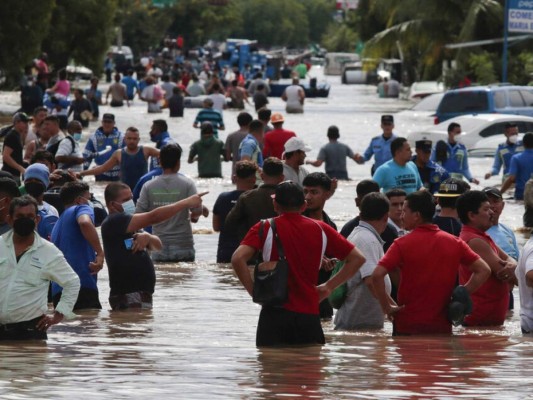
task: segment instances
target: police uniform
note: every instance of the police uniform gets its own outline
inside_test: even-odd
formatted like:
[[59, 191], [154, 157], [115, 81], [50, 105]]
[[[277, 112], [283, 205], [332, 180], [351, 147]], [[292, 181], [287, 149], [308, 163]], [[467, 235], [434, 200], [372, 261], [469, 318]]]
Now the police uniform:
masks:
[[[392, 159], [392, 156], [390, 148], [392, 141], [398, 137], [393, 133], [390, 138], [385, 138], [383, 134], [373, 137], [368, 147], [364, 153], [363, 158], [365, 162], [368, 161], [374, 156], [374, 163], [371, 170], [371, 174], [373, 175], [377, 168], [386, 162]], [[381, 124], [394, 124], [394, 119], [392, 115], [382, 115], [381, 120]]]
[[[442, 163], [442, 167], [447, 170], [451, 177], [458, 179], [466, 178], [468, 182], [472, 182], [473, 178], [469, 169], [468, 160], [468, 155], [466, 147], [460, 143], [456, 143], [453, 145], [446, 141], [447, 153], [447, 159]], [[436, 162], [436, 152], [434, 148], [431, 157], [431, 161]]]
[[[416, 164], [424, 187], [431, 193], [436, 193], [439, 189], [441, 182], [442, 182], [450, 177], [449, 173], [441, 166], [433, 161], [429, 160], [424, 167], [419, 167], [416, 163], [417, 156], [416, 155], [411, 159]], [[432, 144], [432, 140], [421, 140], [415, 142], [416, 149], [420, 149], [424, 150], [428, 153], [431, 152]]]
[[523, 143], [520, 141], [515, 144], [509, 144], [506, 140], [506, 142], [499, 144], [495, 153], [494, 160], [491, 173], [493, 176], [498, 175], [501, 168], [503, 165], [503, 181], [508, 177], [511, 159], [513, 155], [524, 151]]

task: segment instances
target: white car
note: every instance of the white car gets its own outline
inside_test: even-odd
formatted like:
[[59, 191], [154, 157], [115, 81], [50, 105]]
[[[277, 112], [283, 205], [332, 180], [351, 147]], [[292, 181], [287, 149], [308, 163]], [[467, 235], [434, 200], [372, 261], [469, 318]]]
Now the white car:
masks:
[[[418, 132], [411, 133], [407, 138], [410, 144], [414, 144], [418, 140], [427, 139], [432, 140], [434, 144], [440, 140], [446, 141], [448, 136], [447, 129], [450, 123], [454, 122], [459, 124], [462, 129], [461, 141], [469, 151], [473, 150], [481, 140], [495, 136], [503, 137], [504, 128], [506, 123], [512, 122], [517, 124], [519, 132], [528, 132], [533, 131], [533, 117], [507, 114], [479, 114], [475, 115], [466, 115], [453, 118], [434, 126]], [[494, 142], [489, 141], [492, 151], [492, 156], [498, 144], [506, 139], [498, 140], [494, 139]]]
[[436, 110], [445, 93], [438, 93], [426, 97], [408, 109], [399, 112], [395, 114], [395, 129], [399, 134], [404, 135], [417, 131], [429, 126], [434, 126], [434, 121]]
[[[493, 157], [497, 148], [499, 144], [505, 143], [507, 139], [504, 134], [500, 134], [492, 136], [485, 138], [480, 140], [473, 146], [469, 149], [469, 156], [476, 157]], [[519, 133], [519, 140], [523, 140], [524, 133]]]
[[421, 81], [419, 82], [414, 82], [409, 89], [408, 93], [407, 98], [411, 100], [419, 100], [424, 98], [432, 94], [443, 93], [445, 89], [443, 82], [433, 81]]

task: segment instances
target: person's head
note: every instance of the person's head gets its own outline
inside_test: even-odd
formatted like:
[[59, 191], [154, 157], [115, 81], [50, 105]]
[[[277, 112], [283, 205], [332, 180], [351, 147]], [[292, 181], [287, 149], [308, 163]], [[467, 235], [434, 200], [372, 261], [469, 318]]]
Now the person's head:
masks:
[[133, 151], [137, 151], [140, 140], [140, 135], [139, 130], [135, 127], [131, 127], [127, 128], [126, 133], [125, 131], [124, 141], [128, 150]]
[[105, 113], [102, 117], [102, 128], [103, 132], [108, 134], [112, 132], [114, 130], [115, 126], [115, 118], [114, 114], [109, 113]]
[[391, 143], [391, 153], [393, 158], [396, 163], [400, 165], [404, 165], [412, 159], [412, 153], [411, 148], [406, 138], [400, 137], [395, 139]]
[[128, 69], [126, 73], [127, 76], [133, 76], [134, 72], [134, 70], [132, 69]]
[[40, 216], [38, 212], [38, 203], [32, 196], [28, 195], [13, 198], [9, 206], [9, 213], [6, 220], [7, 222], [13, 229], [16, 238], [26, 238], [32, 236], [34, 233], [35, 228], [38, 224], [40, 220]]
[[48, 111], [46, 107], [41, 106], [34, 108], [33, 115], [33, 122], [35, 126], [40, 126], [48, 114]]
[[179, 169], [181, 156], [182, 154], [182, 149], [180, 145], [176, 143], [168, 143], [161, 148], [160, 155], [160, 164], [163, 169]]
[[167, 74], [163, 74], [161, 78], [162, 81], [165, 82], [169, 82], [170, 80], [170, 76]]
[[367, 194], [381, 191], [378, 183], [371, 179], [364, 179], [357, 184], [356, 189], [356, 195], [355, 202], [357, 207], [360, 208], [362, 199]]
[[99, 79], [95, 77], [92, 77], [90, 81], [91, 86], [92, 88], [96, 88], [99, 82]]
[[264, 136], [264, 126], [262, 122], [256, 119], [255, 119], [250, 122], [249, 129], [249, 133], [253, 135], [260, 143], [262, 143]]
[[48, 167], [40, 163], [36, 163], [29, 166], [26, 170], [24, 177], [24, 185], [26, 192], [38, 200], [42, 200], [42, 196], [48, 187], [49, 183], [49, 177], [50, 173]]
[[305, 199], [303, 190], [295, 183], [291, 181], [283, 181], [276, 186], [275, 193], [272, 197], [273, 197], [274, 210], [279, 214], [286, 212], [302, 212], [305, 208]]
[[5, 222], [5, 217], [8, 215], [9, 205], [13, 199], [20, 196], [20, 192], [17, 184], [15, 180], [7, 177], [0, 177], [0, 224]]
[[213, 93], [214, 92], [220, 92], [221, 88], [219, 83], [214, 83], [212, 86]]
[[331, 190], [332, 181], [329, 176], [322, 172], [314, 172], [307, 175], [302, 182], [304, 195], [307, 207], [311, 211], [316, 211], [323, 210], [325, 203], [332, 195]]
[[182, 89], [178, 86], [174, 86], [176, 87], [173, 87], [172, 91], [174, 95], [181, 95], [182, 93]]
[[240, 128], [245, 128], [249, 126], [253, 119], [252, 115], [246, 112], [240, 112], [237, 117], [237, 121]]
[[159, 120], [153, 120], [150, 132], [150, 136], [155, 136], [159, 134], [168, 130], [168, 126], [166, 121], [162, 119], [157, 119]]
[[377, 192], [373, 192], [366, 195], [362, 198], [360, 209], [360, 219], [365, 222], [372, 223], [373, 226], [377, 228], [378, 233], [382, 233], [385, 229], [387, 225], [389, 216], [389, 201], [384, 194]]
[[526, 149], [533, 149], [533, 133], [531, 132], [529, 132], [525, 134], [523, 138], [523, 144]]
[[51, 152], [44, 150], [37, 150], [33, 155], [30, 161], [31, 165], [38, 163], [43, 164], [47, 167], [49, 172], [52, 173], [56, 168], [55, 158], [53, 154]]
[[456, 203], [459, 196], [469, 190], [470, 190], [470, 185], [461, 179], [449, 178], [442, 182], [437, 193], [434, 194], [438, 201], [438, 204], [443, 208], [456, 209]]
[[78, 205], [87, 204], [90, 202], [91, 197], [89, 185], [85, 182], [77, 180], [75, 181], [69, 182], [62, 186], [60, 193], [60, 199], [64, 206]]
[[80, 100], [84, 97], [84, 93], [82, 89], [75, 89], [74, 92], [74, 96], [76, 100]]
[[203, 107], [206, 109], [211, 109], [213, 107], [213, 103], [214, 104], [212, 99], [207, 97], [203, 101]]
[[232, 80], [231, 83], [232, 87], [235, 88], [238, 86], [238, 82], [235, 78], [235, 80]]
[[214, 131], [212, 123], [208, 121], [203, 121], [200, 128], [201, 135], [201, 139], [204, 140], [208, 140], [213, 137], [214, 133]]
[[394, 127], [394, 119], [393, 115], [382, 115], [381, 118], [381, 128], [383, 132], [383, 133], [386, 137], [390, 137], [392, 134]]
[[264, 160], [261, 175], [262, 180], [266, 183], [271, 184], [276, 184], [283, 181], [284, 177], [283, 162], [279, 159], [275, 157], [269, 157]]
[[121, 182], [112, 182], [106, 186], [104, 193], [105, 202], [110, 214], [116, 213], [120, 213], [124, 212], [129, 214], [133, 214], [135, 210], [135, 206], [133, 202], [133, 196], [131, 190], [129, 186]]
[[456, 207], [458, 215], [462, 223], [473, 227], [482, 231], [488, 230], [493, 224], [493, 212], [488, 197], [484, 192], [476, 190], [471, 190], [461, 195], [457, 200]]
[[458, 123], [453, 122], [448, 125], [447, 131], [448, 133], [448, 140], [450, 144], [454, 144], [459, 142], [459, 136], [460, 136], [462, 132], [461, 127]]
[[28, 132], [28, 130], [30, 119], [25, 113], [21, 112], [16, 112], [18, 113], [15, 113], [12, 120], [14, 129], [20, 134], [24, 134]]
[[482, 190], [487, 196], [493, 212], [493, 225], [499, 224], [498, 223], [501, 215], [505, 205], [501, 191], [495, 187], [487, 187]]
[[517, 143], [518, 139], [518, 127], [516, 123], [512, 122], [509, 122], [505, 124], [505, 129], [504, 133], [507, 139], [507, 143], [513, 144]]
[[422, 224], [431, 223], [435, 212], [435, 206], [432, 195], [426, 191], [419, 191], [408, 194], [406, 198], [403, 207], [402, 217], [404, 229], [411, 230]]
[[59, 80], [66, 80], [67, 78], [67, 73], [66, 69], [61, 69], [60, 71], [59, 69], [58, 76]]
[[256, 182], [256, 175], [258, 168], [257, 164], [250, 160], [241, 160], [236, 163], [235, 170], [234, 179], [238, 187], [239, 186], [253, 188]]
[[430, 140], [420, 140], [415, 142], [415, 149], [417, 160], [425, 165], [429, 162], [432, 148], [432, 141]]
[[295, 85], [299, 85], [299, 78], [297, 77], [293, 77], [292, 80], [292, 84]]
[[274, 127], [276, 129], [277, 129], [281, 128], [284, 122], [284, 118], [282, 114], [280, 113], [273, 113], [271, 116], [270, 121]]
[[42, 137], [47, 140], [59, 134], [60, 130], [59, 118], [54, 115], [48, 115], [42, 123], [40, 131]]
[[76, 120], [73, 120], [68, 123], [67, 128], [67, 132], [77, 141], [81, 140], [83, 127], [82, 126], [80, 122]]
[[339, 128], [337, 126], [333, 125], [329, 127], [328, 126], [327, 135], [328, 139], [336, 141], [337, 140], [340, 138]]
[[259, 109], [257, 113], [258, 117], [258, 119], [264, 123], [264, 124], [268, 124], [269, 123], [271, 118], [272, 112], [271, 110], [265, 107], [263, 107]]
[[296, 137], [292, 137], [285, 143], [284, 148], [284, 156], [288, 163], [296, 165], [303, 165], [305, 161], [306, 153], [312, 149], [300, 138]]
[[262, 92], [264, 89], [265, 91], [265, 85], [261, 83], [257, 85], [256, 88], [257, 91]]
[[389, 216], [396, 225], [401, 226], [402, 224], [401, 220], [403, 205], [407, 195], [405, 191], [402, 189], [395, 188], [390, 190], [385, 194], [389, 201]]
[[119, 83], [121, 79], [121, 77], [120, 73], [116, 73], [114, 76], [114, 81], [117, 83]]

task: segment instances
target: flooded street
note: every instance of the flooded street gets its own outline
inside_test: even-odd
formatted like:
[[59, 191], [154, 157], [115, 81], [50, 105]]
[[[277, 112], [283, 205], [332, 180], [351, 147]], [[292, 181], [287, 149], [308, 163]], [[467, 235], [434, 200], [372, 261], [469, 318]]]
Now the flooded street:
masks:
[[[153, 311], [111, 312], [107, 300], [109, 293], [107, 269], [100, 273], [98, 283], [103, 310], [78, 312], [79, 318], [52, 327], [47, 343], [0, 343], [0, 399], [159, 398], [186, 399], [268, 399], [279, 397], [308, 399], [373, 398], [391, 399], [428, 398], [524, 399], [533, 397], [530, 368], [533, 360], [533, 339], [520, 334], [518, 292], [515, 288], [515, 309], [502, 328], [485, 330], [454, 328], [454, 337], [391, 337], [392, 326], [387, 322], [384, 331], [335, 332], [331, 321], [323, 322], [327, 343], [324, 347], [261, 349], [255, 348], [255, 332], [260, 308], [253, 303], [234, 275], [230, 266], [215, 264], [218, 235], [211, 232], [211, 216], [195, 224], [196, 263], [156, 264], [157, 280]], [[315, 160], [320, 146], [327, 142], [326, 131], [329, 125], [338, 125], [342, 141], [349, 144], [355, 152], [364, 152], [371, 138], [379, 133], [380, 115], [405, 110], [411, 103], [392, 99], [378, 99], [373, 86], [340, 85], [340, 77], [327, 77], [332, 86], [328, 99], [307, 99], [304, 114], [286, 116], [285, 128], [294, 131], [314, 148], [307, 157]], [[152, 119], [167, 118], [170, 134], [184, 149], [181, 172], [194, 178], [197, 174], [197, 165], [186, 162], [190, 144], [199, 138], [199, 130], [192, 128], [197, 109], [185, 109], [185, 118], [168, 119], [168, 113], [147, 115], [145, 103], [136, 100], [130, 108], [112, 109], [104, 105], [99, 112], [115, 112], [118, 127], [123, 130], [132, 125], [140, 129], [144, 143], [150, 145], [148, 133]], [[349, 161], [348, 172], [353, 181], [341, 182], [334, 196], [326, 205], [326, 211], [339, 227], [356, 215], [354, 199], [356, 182], [369, 176], [371, 163], [361, 166]], [[203, 203], [211, 210], [219, 193], [233, 189], [230, 178], [231, 164], [223, 164], [224, 179], [196, 179], [198, 191], [210, 190]], [[508, 199], [502, 220], [514, 229], [521, 227], [523, 206]], [[481, 180], [492, 164], [492, 159], [470, 159], [472, 173], [486, 186], [499, 183], [499, 177]], [[221, 140], [237, 128], [236, 111], [224, 111], [226, 130], [220, 133]], [[270, 98], [270, 109], [284, 113], [284, 102]], [[103, 200], [103, 185], [93, 185], [95, 195]], [[516, 233], [521, 246], [527, 239], [520, 233]], [[12, 101], [9, 96], [1, 95], [0, 101]], [[305, 166], [312, 171], [324, 169]], [[91, 123], [92, 132], [98, 123]]]

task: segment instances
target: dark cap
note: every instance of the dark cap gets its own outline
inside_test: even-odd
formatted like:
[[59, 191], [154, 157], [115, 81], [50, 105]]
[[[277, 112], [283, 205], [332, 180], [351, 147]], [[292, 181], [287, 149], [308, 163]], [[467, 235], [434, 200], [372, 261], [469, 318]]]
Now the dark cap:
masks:
[[18, 112], [13, 115], [13, 124], [17, 123], [18, 122], [30, 122], [30, 119], [26, 113], [22, 112]]
[[467, 191], [469, 187], [464, 181], [454, 178], [450, 178], [442, 182], [437, 193], [434, 194], [435, 197], [458, 197], [462, 194]]
[[302, 206], [305, 202], [305, 199], [303, 191], [298, 185], [291, 181], [284, 181], [276, 186], [275, 194], [271, 196], [279, 204], [286, 207], [294, 208]]
[[115, 121], [115, 117], [114, 114], [108, 113], [104, 113], [102, 119], [104, 121], [110, 121], [114, 122]]
[[432, 141], [430, 140], [419, 140], [415, 142], [415, 147], [416, 149], [420, 149], [426, 152], [431, 152], [432, 146]]
[[496, 198], [501, 199], [503, 198], [501, 191], [495, 187], [487, 187], [482, 190], [487, 196], [491, 196]]
[[394, 123], [394, 119], [393, 115], [382, 115], [381, 119], [381, 123]]

